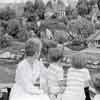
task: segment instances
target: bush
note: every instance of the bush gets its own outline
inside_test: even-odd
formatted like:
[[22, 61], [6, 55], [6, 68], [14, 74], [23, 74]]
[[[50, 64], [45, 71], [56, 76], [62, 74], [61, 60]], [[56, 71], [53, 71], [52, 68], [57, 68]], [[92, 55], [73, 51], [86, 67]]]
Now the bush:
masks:
[[7, 21], [16, 17], [16, 12], [12, 9], [10, 7], [6, 7], [6, 8], [0, 10], [0, 19], [3, 20]]
[[72, 11], [72, 9], [69, 5], [67, 8], [66, 6], [65, 13], [66, 11], [66, 16], [67, 16], [71, 15]]
[[23, 29], [19, 29], [21, 30], [17, 33], [16, 38], [17, 40], [18, 38], [18, 41], [22, 42], [26, 42], [28, 39], [28, 31], [26, 29], [22, 28]]
[[6, 35], [1, 36], [0, 39], [0, 46], [1, 48], [5, 48], [11, 45], [11, 43], [12, 37], [8, 35], [4, 34]]
[[97, 0], [88, 0], [88, 4], [92, 6], [94, 6], [97, 2]]
[[45, 7], [45, 5], [43, 1], [41, 0], [36, 0], [34, 6], [34, 7], [39, 18], [40, 19], [44, 19]]
[[95, 29], [93, 24], [91, 22], [84, 18], [81, 17], [76, 20], [74, 20], [74, 21], [69, 23], [69, 30], [73, 33], [71, 34], [75, 37], [73, 38], [80, 39], [82, 41], [87, 38], [92, 34], [94, 34]]
[[36, 0], [34, 5], [31, 1], [26, 2], [25, 6], [24, 7], [24, 15], [28, 20], [29, 21], [35, 21], [39, 19], [44, 19], [45, 7], [44, 3], [40, 0]]
[[33, 30], [35, 34], [39, 37], [40, 37], [40, 30], [38, 26], [37, 27], [37, 23], [33, 22], [35, 23], [31, 22], [28, 22], [26, 28], [27, 26], [27, 29], [28, 31]]
[[78, 14], [82, 16], [87, 15], [91, 12], [92, 8], [92, 6], [90, 6], [86, 0], [79, 0], [79, 1], [76, 6], [78, 13]]
[[15, 19], [12, 19], [8, 21], [7, 32], [7, 33], [15, 38], [19, 31], [20, 31], [21, 27], [19, 20]]
[[29, 1], [27, 2], [26, 3], [24, 7], [24, 15], [27, 19], [29, 21], [35, 21], [37, 19], [35, 19], [37, 15], [35, 14], [35, 10], [33, 2]]
[[100, 11], [100, 0], [97, 0], [97, 4]]

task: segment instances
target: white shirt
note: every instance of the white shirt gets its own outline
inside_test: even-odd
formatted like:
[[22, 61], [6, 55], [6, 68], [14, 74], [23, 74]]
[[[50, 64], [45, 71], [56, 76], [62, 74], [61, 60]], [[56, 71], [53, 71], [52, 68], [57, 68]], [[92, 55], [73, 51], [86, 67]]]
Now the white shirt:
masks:
[[100, 100], [100, 94], [98, 95], [96, 95], [93, 100]]
[[18, 66], [16, 70], [15, 83], [12, 89], [10, 95], [10, 99], [8, 100], [40, 100], [44, 99], [45, 100], [49, 100], [48, 96], [46, 94], [44, 97], [43, 93], [44, 93], [42, 89], [34, 85], [35, 84], [40, 81], [39, 80], [39, 78], [41, 83], [39, 84], [41, 85], [45, 82], [42, 79], [41, 74], [44, 70], [45, 67], [43, 66], [42, 62], [41, 62], [37, 60], [34, 61], [33, 66], [30, 65], [26, 59], [24, 60], [18, 64]]
[[25, 60], [23, 61], [19, 64], [17, 69], [16, 72], [16, 79], [15, 77], [16, 84], [20, 85], [24, 90], [25, 91], [32, 94], [35, 93], [39, 93], [40, 91], [35, 87], [34, 86], [35, 82], [36, 84], [37, 78], [41, 77], [40, 76], [40, 72], [42, 68], [43, 69], [44, 66], [37, 60], [35, 60], [33, 64], [33, 69], [28, 62], [26, 61], [28, 60]]

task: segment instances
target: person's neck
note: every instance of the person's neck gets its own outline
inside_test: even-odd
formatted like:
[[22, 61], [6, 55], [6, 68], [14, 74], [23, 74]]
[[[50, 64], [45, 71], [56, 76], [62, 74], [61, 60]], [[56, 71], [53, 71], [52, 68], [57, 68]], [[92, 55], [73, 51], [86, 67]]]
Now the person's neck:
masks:
[[60, 65], [61, 63], [60, 59], [59, 61], [55, 62], [53, 62], [53, 64]]
[[33, 63], [35, 59], [36, 58], [27, 57], [26, 60], [30, 63], [28, 64], [33, 65]]

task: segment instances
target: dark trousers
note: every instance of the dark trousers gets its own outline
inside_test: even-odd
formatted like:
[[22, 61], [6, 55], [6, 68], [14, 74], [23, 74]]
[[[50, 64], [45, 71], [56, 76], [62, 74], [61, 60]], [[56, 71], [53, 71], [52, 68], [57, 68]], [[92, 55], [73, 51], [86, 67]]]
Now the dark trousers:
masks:
[[0, 100], [9, 100], [9, 96], [10, 94], [11, 88], [7, 88], [7, 92], [4, 92], [2, 98], [0, 98]]
[[89, 91], [89, 87], [86, 87], [85, 89], [84, 87], [86, 99], [84, 100], [91, 100]]

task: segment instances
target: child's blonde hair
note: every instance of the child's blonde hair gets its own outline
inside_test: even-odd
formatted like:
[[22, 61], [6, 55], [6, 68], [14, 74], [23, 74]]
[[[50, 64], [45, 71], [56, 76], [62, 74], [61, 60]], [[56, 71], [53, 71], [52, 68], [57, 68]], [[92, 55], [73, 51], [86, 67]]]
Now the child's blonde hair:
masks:
[[76, 54], [72, 56], [72, 67], [79, 69], [84, 68], [85, 68], [87, 63], [87, 59], [85, 54]]

